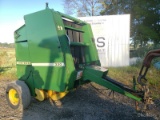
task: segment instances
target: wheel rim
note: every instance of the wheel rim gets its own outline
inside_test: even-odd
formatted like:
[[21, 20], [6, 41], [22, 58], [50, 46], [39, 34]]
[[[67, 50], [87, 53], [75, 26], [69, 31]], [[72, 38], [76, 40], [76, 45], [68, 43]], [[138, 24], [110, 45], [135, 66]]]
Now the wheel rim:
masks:
[[18, 105], [19, 101], [19, 99], [18, 92], [14, 89], [10, 89], [9, 92], [9, 99], [11, 103], [11, 104], [16, 105]]

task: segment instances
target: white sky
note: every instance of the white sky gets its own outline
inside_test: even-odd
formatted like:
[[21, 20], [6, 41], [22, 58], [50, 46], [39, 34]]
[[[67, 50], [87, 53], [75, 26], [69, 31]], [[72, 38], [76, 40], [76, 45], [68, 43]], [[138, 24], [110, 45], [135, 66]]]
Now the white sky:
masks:
[[60, 12], [64, 13], [63, 6], [63, 0], [47, 0], [49, 1], [43, 0], [34, 0], [36, 1], [30, 0], [25, 1], [19, 0], [0, 0], [0, 42], [3, 43], [7, 42], [8, 43], [14, 43], [14, 31], [24, 24], [24, 21], [23, 16], [30, 13], [37, 12], [37, 11], [45, 9], [45, 3], [48, 2], [49, 4], [49, 8], [53, 9]]

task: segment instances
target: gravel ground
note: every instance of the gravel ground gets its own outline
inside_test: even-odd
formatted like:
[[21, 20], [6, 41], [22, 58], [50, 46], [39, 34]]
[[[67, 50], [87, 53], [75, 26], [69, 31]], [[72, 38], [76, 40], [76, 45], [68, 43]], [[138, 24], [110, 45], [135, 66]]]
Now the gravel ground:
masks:
[[[148, 110], [145, 114], [139, 113], [137, 113], [134, 107], [134, 101], [128, 98], [117, 93], [116, 92], [113, 99], [113, 95], [109, 96], [108, 95], [110, 91], [108, 90], [97, 90], [92, 86], [89, 84], [84, 85], [76, 90], [70, 93], [64, 98], [61, 100], [62, 104], [62, 107], [56, 107], [53, 102], [49, 101], [51, 100], [46, 100], [42, 102], [39, 102], [33, 98], [32, 99], [30, 106], [25, 110], [14, 110], [9, 107], [6, 102], [5, 93], [6, 86], [9, 81], [5, 80], [1, 80], [0, 83], [0, 119], [3, 120], [57, 120], [160, 120], [160, 100], [156, 100], [155, 104], [151, 106], [150, 105], [150, 110]], [[94, 84], [95, 88], [104, 89], [98, 85]]]

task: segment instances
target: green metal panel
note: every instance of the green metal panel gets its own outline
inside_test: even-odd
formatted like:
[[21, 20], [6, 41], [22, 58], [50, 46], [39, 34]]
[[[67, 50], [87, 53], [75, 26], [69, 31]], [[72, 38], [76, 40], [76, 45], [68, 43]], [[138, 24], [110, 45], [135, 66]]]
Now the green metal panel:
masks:
[[90, 63], [92, 61], [96, 61], [98, 66], [99, 64], [100, 66], [100, 64], [97, 51], [94, 41], [93, 33], [92, 32], [91, 27], [89, 24], [85, 24], [87, 25], [83, 26], [82, 30], [87, 32], [83, 33], [84, 44], [89, 44], [89, 45], [87, 48], [86, 46], [85, 53], [89, 53], [87, 54], [85, 54], [86, 62]]
[[[57, 30], [57, 26], [55, 23], [53, 16], [53, 11], [49, 9], [45, 10], [41, 11], [31, 14], [24, 16], [25, 20], [27, 32], [30, 56], [32, 65], [34, 69], [34, 73], [33, 74], [35, 86], [37, 88], [45, 89], [49, 89], [57, 91], [64, 91], [66, 86], [65, 83], [65, 76], [63, 76], [65, 73], [65, 64], [63, 65], [59, 65], [64, 62], [63, 54], [61, 49], [61, 45], [59, 41]], [[60, 87], [59, 85], [60, 81], [62, 83]], [[55, 64], [55, 66], [52, 65]], [[59, 76], [62, 75], [62, 77]]]
[[16, 30], [14, 34], [15, 38], [15, 43], [16, 47], [15, 45], [17, 51], [16, 52], [16, 60], [19, 61], [30, 61], [28, 47], [27, 39], [26, 32], [26, 28], [24, 24], [22, 27], [20, 27], [17, 31]]
[[87, 23], [81, 20], [68, 15], [64, 14], [60, 12], [58, 12], [61, 16], [62, 17], [68, 18], [69, 19], [73, 21], [78, 24], [87, 24]]
[[31, 57], [31, 61], [32, 63], [41, 62], [50, 62], [61, 61], [63, 62], [62, 52], [60, 47], [61, 47], [59, 42], [56, 25], [54, 21], [52, 11], [49, 9], [47, 9], [42, 11], [27, 15], [24, 17], [25, 19], [26, 26], [28, 39], [30, 55]]
[[69, 29], [80, 32], [85, 32], [79, 29], [74, 28], [69, 26], [65, 26], [65, 28]]
[[74, 66], [73, 58], [71, 54], [70, 47], [68, 39], [66, 35], [65, 27], [62, 20], [61, 15], [57, 12], [52, 15], [54, 15], [54, 19], [57, 24], [58, 30], [57, 29], [59, 39], [61, 46], [62, 52], [63, 50], [63, 54], [65, 65], [65, 80], [67, 84], [67, 90], [73, 89], [75, 80], [76, 80], [76, 75], [77, 73]]
[[34, 95], [34, 85], [32, 75], [32, 68], [30, 60], [28, 45], [28, 42], [26, 32], [26, 28], [24, 24], [22, 27], [21, 27], [16, 31], [15, 32], [15, 44], [16, 54], [17, 72], [17, 76], [19, 80], [22, 80], [26, 82], [31, 92], [31, 95], [35, 96]]

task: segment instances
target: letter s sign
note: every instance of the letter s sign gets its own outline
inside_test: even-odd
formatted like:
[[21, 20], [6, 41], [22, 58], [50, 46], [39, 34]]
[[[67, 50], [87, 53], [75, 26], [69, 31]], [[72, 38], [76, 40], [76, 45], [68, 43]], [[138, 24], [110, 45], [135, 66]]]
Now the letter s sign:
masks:
[[104, 47], [105, 45], [105, 38], [103, 37], [98, 37], [97, 40], [97, 47]]

